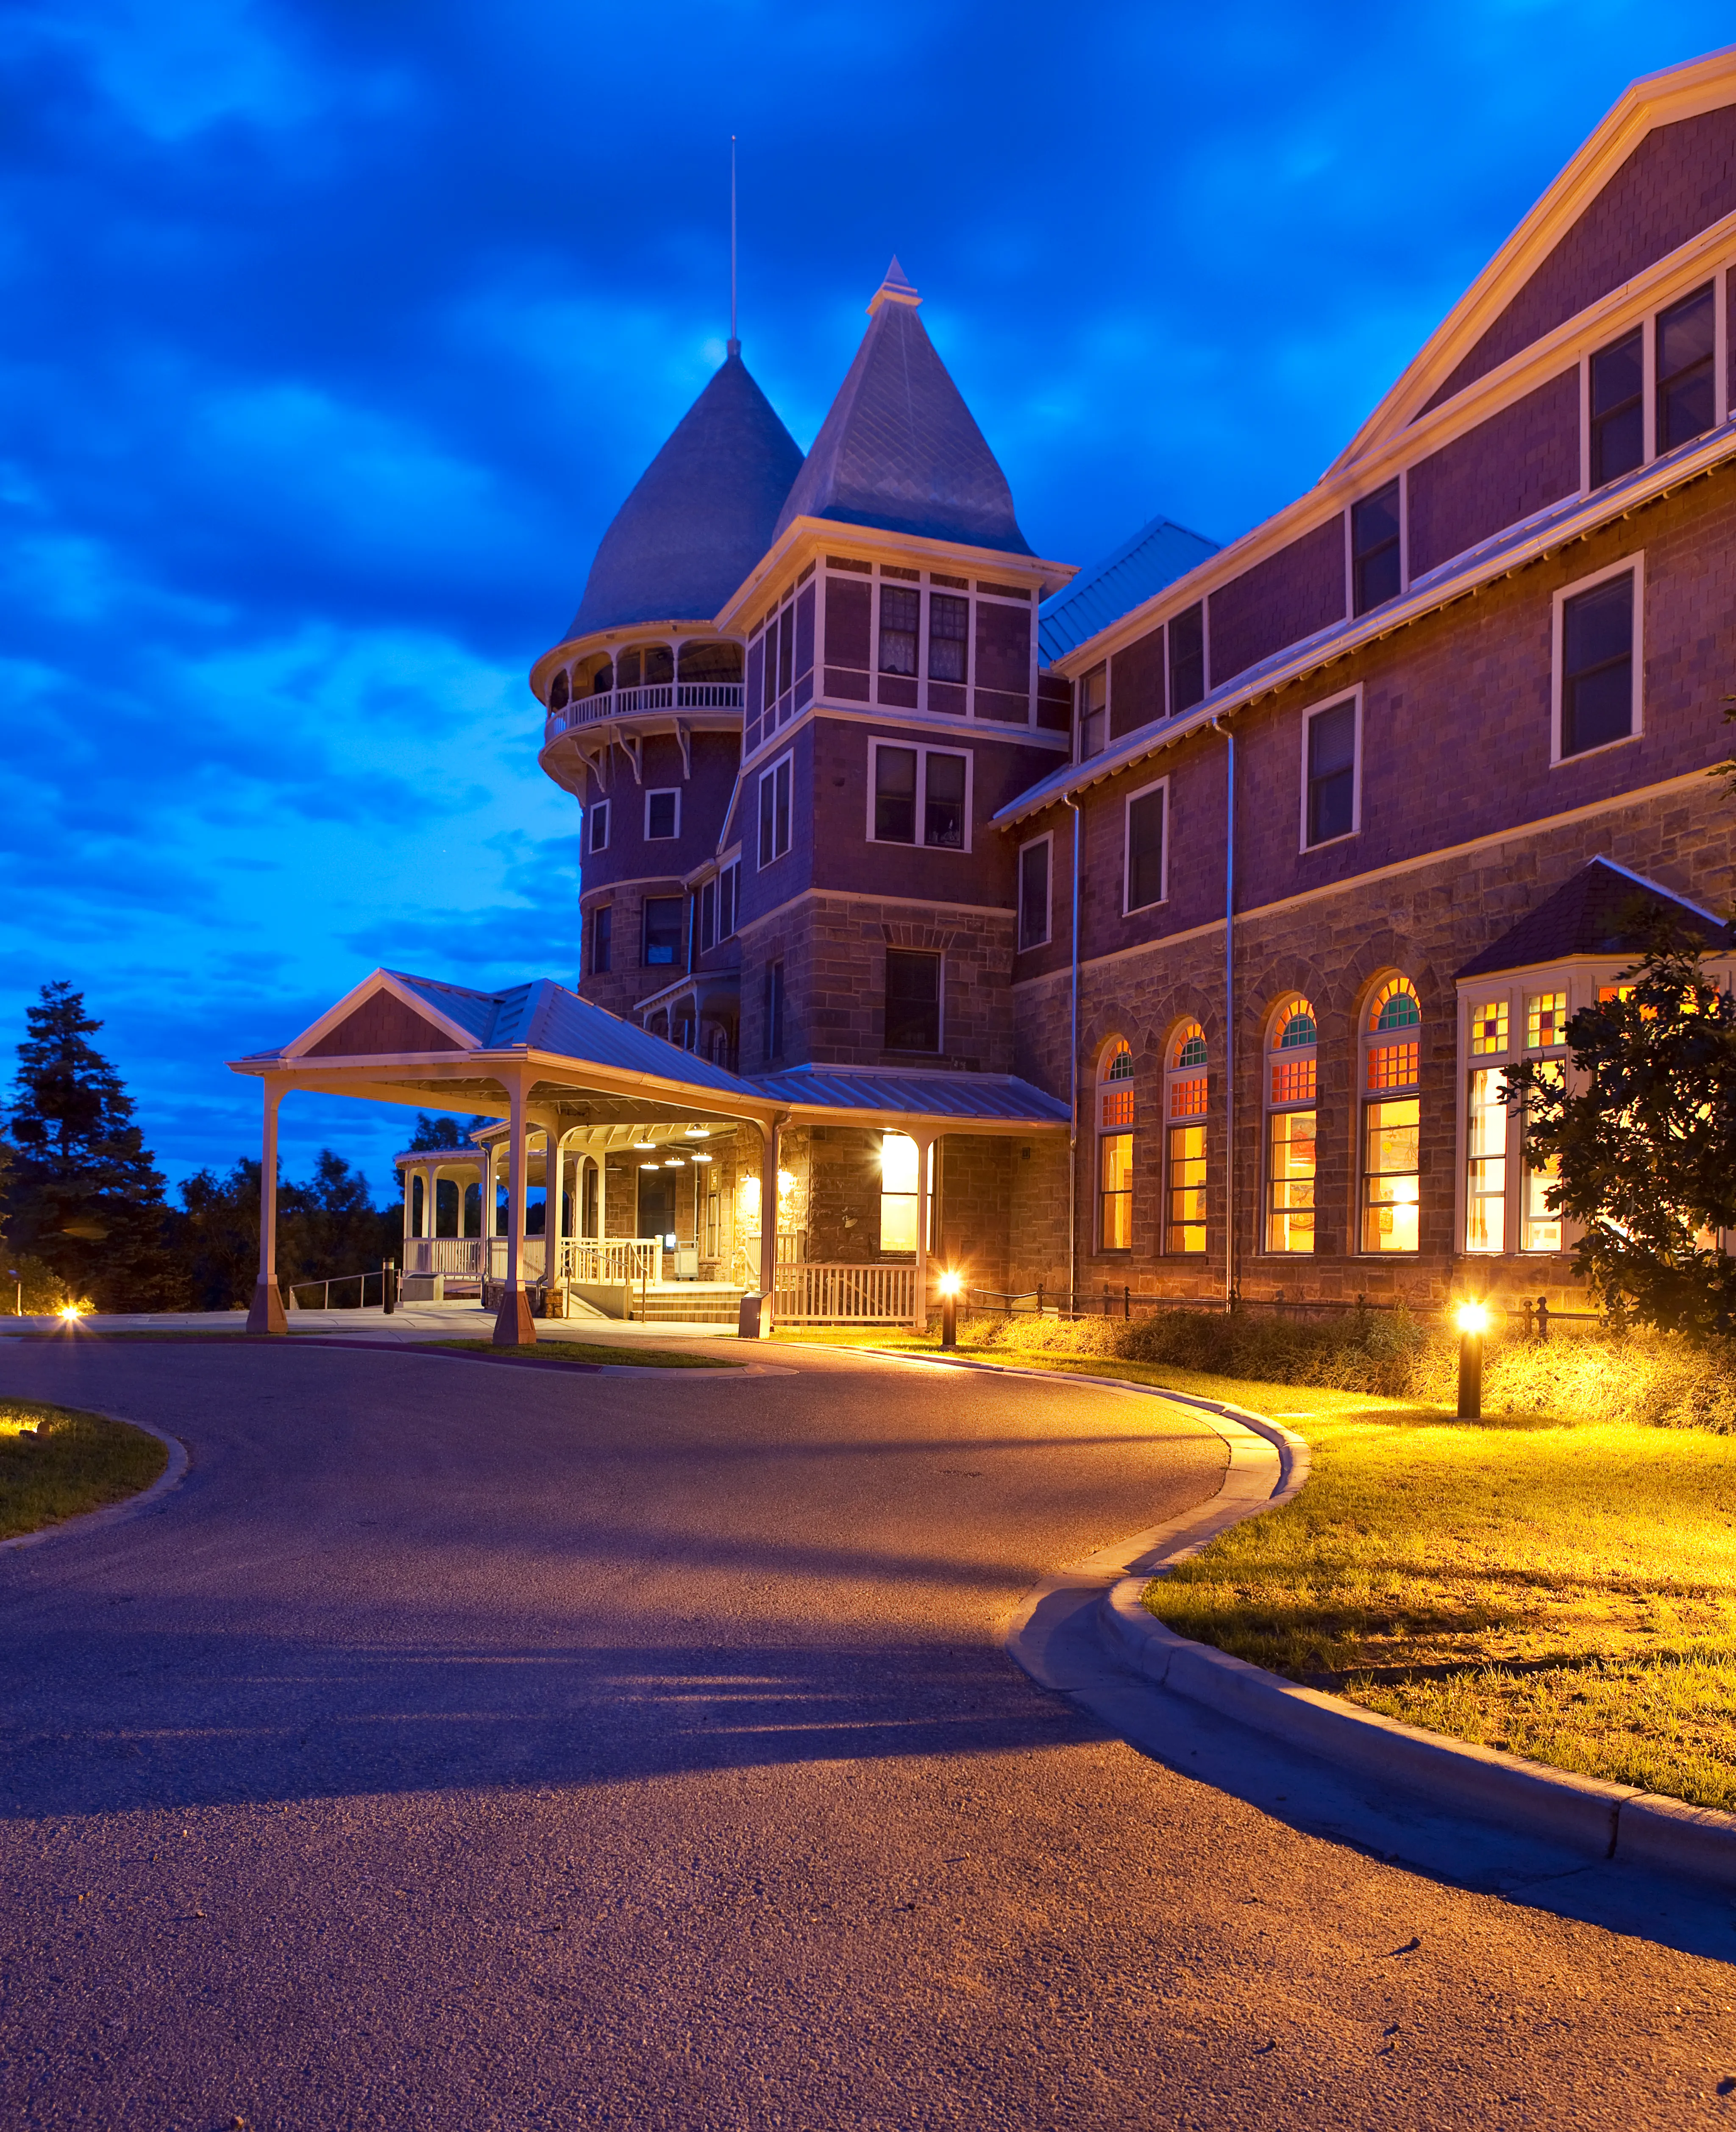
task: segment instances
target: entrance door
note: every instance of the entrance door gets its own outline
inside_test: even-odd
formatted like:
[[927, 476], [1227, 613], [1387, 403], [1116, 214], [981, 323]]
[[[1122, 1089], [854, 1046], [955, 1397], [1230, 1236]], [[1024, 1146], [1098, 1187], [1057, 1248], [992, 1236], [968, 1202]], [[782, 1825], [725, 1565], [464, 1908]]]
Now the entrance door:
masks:
[[642, 1237], [664, 1236], [666, 1244], [675, 1227], [675, 1173], [643, 1169], [639, 1172], [637, 1235]]

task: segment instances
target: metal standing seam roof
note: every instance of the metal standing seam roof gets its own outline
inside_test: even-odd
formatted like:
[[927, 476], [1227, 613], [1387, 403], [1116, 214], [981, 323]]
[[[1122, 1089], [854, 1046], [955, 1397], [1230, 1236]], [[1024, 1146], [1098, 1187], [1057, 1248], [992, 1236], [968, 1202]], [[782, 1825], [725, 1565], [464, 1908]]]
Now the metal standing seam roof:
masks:
[[1123, 545], [1043, 603], [1039, 609], [1039, 646], [1043, 663], [1053, 663], [1217, 553], [1220, 545], [1160, 516], [1151, 520]]
[[1029, 556], [1033, 552], [1018, 525], [1007, 479], [916, 314], [917, 295], [894, 259], [852, 364], [778, 517], [772, 541], [798, 516], [829, 520]]
[[1051, 804], [1072, 786], [1093, 785], [1126, 767], [1183, 732], [1191, 731], [1282, 676], [1288, 679], [1427, 613], [1439, 594], [1500, 576], [1503, 562], [1512, 557], [1514, 568], [1528, 559], [1523, 550], [1547, 548], [1551, 533], [1577, 518], [1619, 513], [1638, 491], [1667, 491], [1672, 470], [1703, 459], [1705, 464], [1686, 468], [1686, 478], [1695, 478], [1730, 455], [1736, 441], [1736, 413], [1723, 424], [1642, 466], [1588, 498], [1575, 491], [1415, 579], [1404, 595], [1360, 616], [1346, 617], [1280, 648], [1215, 686], [1200, 703], [1176, 717], [1144, 726], [1085, 762], [1067, 762], [1013, 798], [991, 818], [995, 824], [1009, 825]]
[[963, 1073], [877, 1072], [871, 1068], [829, 1068], [824, 1066], [803, 1066], [751, 1078], [754, 1089], [779, 1102], [838, 1110], [903, 1112], [918, 1116], [1040, 1125], [1070, 1122], [1069, 1106], [1018, 1078]]
[[802, 465], [802, 453], [731, 345], [731, 352], [626, 498], [599, 543], [578, 609], [566, 632], [566, 639], [649, 621], [711, 621], [769, 546], [779, 512]]

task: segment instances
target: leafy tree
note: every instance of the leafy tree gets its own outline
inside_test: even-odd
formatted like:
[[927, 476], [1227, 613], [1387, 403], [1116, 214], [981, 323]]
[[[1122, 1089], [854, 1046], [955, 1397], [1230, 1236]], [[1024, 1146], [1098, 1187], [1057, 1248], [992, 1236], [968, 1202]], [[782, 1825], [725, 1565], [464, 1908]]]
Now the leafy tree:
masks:
[[103, 1309], [175, 1308], [185, 1299], [185, 1285], [163, 1239], [163, 1179], [132, 1119], [133, 1106], [114, 1067], [88, 1041], [103, 1025], [85, 1014], [83, 995], [63, 980], [43, 985], [38, 1004], [26, 1010], [27, 1035], [18, 1048], [19, 1069], [7, 1126], [13, 1161], [2, 1188], [10, 1251], [38, 1258], [74, 1293], [90, 1295]]
[[[401, 1243], [400, 1209], [376, 1209], [365, 1178], [331, 1150], [319, 1151], [313, 1178], [306, 1183], [281, 1182], [278, 1188], [277, 1260], [281, 1280], [292, 1284], [376, 1270], [386, 1257], [398, 1258]], [[257, 1275], [261, 1164], [244, 1157], [223, 1178], [206, 1169], [185, 1179], [180, 1188], [182, 1209], [170, 1219], [175, 1246], [189, 1281], [196, 1308], [222, 1310], [249, 1302]], [[358, 1284], [350, 1284], [333, 1295], [333, 1303], [353, 1302]]]
[[1736, 1229], [1736, 998], [1720, 992], [1705, 967], [1705, 948], [1670, 917], [1656, 912], [1636, 926], [1647, 942], [1638, 963], [1621, 974], [1620, 995], [1580, 1011], [1567, 1026], [1571, 1073], [1529, 1060], [1511, 1073], [1507, 1101], [1526, 1110], [1526, 1162], [1534, 1171], [1556, 1165], [1549, 1205], [1584, 1227], [1575, 1265], [1609, 1308], [1696, 1338], [1730, 1332], [1736, 1310], [1736, 1261], [1724, 1248], [1724, 1232]]
[[456, 1150], [472, 1146], [471, 1133], [493, 1121], [483, 1116], [473, 1116], [461, 1122], [447, 1113], [436, 1116], [418, 1112], [415, 1133], [406, 1145], [410, 1151]]

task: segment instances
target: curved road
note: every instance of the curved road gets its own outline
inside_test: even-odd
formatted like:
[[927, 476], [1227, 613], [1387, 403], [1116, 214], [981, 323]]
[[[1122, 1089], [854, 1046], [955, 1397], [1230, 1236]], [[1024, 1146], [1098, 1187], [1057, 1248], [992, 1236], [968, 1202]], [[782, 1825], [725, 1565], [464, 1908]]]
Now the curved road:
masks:
[[0, 1554], [0, 2123], [194, 2132], [212, 2128], [692, 2128], [1642, 2126], [1722, 2123], [1736, 2103], [1733, 1909], [1335, 1792], [1326, 1776], [1106, 1676], [1088, 1702], [1154, 1750], [1142, 1754], [1084, 1706], [1038, 1689], [999, 1649], [995, 1630], [1044, 1574], [1211, 1495], [1225, 1464], [1220, 1442], [1183, 1409], [1129, 1394], [784, 1347], [771, 1372], [578, 1374], [289, 1344], [0, 1348], [0, 1388], [148, 1419], [189, 1444], [189, 1477], [160, 1503], [118, 1525]]

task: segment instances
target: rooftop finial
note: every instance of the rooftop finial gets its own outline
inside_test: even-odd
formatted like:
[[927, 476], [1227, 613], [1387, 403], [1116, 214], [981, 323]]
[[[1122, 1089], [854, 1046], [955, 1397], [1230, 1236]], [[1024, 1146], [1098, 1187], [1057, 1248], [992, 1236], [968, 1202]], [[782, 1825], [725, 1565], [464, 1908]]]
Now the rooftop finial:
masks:
[[731, 140], [731, 244], [730, 333], [727, 352], [730, 357], [739, 356], [740, 344], [737, 327], [736, 139], [733, 134]]
[[894, 254], [880, 286], [867, 307], [869, 316], [873, 316], [883, 304], [890, 302], [915, 307], [920, 305], [921, 300], [918, 291], [904, 274], [898, 259]]

